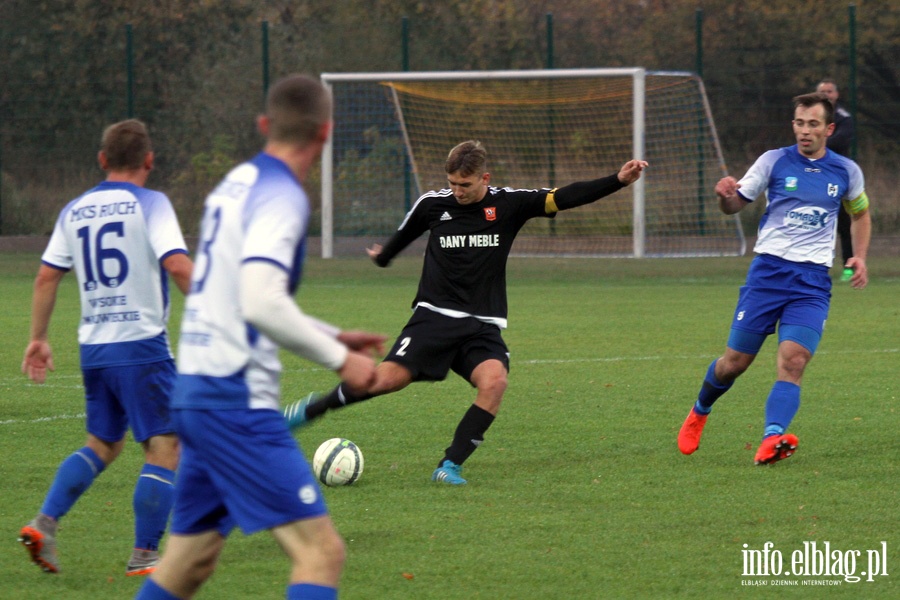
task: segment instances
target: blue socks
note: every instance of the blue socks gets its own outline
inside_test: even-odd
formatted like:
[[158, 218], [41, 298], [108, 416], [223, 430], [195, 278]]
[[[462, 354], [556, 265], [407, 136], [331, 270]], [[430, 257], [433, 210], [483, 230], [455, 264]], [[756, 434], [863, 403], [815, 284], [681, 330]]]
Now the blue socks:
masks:
[[[286, 592], [286, 600], [338, 600], [337, 589], [330, 587], [305, 583], [296, 583], [288, 586]], [[159, 585], [152, 578], [147, 578], [135, 598], [135, 600], [179, 600], [177, 596], [173, 595]]]
[[135, 600], [180, 600], [178, 597], [170, 593], [148, 577], [140, 589], [135, 597]]
[[800, 386], [786, 381], [776, 381], [771, 390], [767, 400], [765, 412], [766, 426], [763, 439], [776, 435], [783, 434], [798, 411], [800, 404]]
[[156, 465], [144, 464], [136, 485], [133, 498], [133, 506], [135, 517], [135, 548], [150, 550], [158, 550], [160, 541], [165, 531], [174, 500], [174, 471]]
[[330, 587], [305, 583], [296, 583], [288, 586], [286, 596], [287, 600], [337, 600], [337, 589]]
[[[133, 505], [135, 516], [135, 547], [148, 550], [157, 550], [167, 524], [174, 500], [174, 472], [159, 466], [145, 464], [136, 484], [133, 499]], [[40, 511], [54, 520], [58, 520], [67, 513], [105, 468], [106, 466], [93, 450], [85, 446], [66, 458], [61, 464]]]
[[715, 376], [715, 366], [718, 359], [712, 361], [707, 371], [705, 378], [694, 407], [694, 411], [702, 415], [710, 414], [712, 406], [718, 398], [725, 394], [732, 386], [733, 382], [726, 384], [721, 383]]
[[106, 466], [93, 450], [85, 446], [68, 457], [60, 465], [40, 512], [56, 520], [65, 515], [89, 487]]

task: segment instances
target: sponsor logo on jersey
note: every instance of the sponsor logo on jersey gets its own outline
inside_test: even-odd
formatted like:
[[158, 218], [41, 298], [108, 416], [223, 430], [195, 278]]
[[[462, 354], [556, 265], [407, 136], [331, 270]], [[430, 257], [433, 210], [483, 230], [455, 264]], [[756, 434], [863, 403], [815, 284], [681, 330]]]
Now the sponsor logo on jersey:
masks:
[[465, 248], [500, 247], [499, 234], [472, 234], [470, 235], [457, 235], [439, 236], [438, 239], [441, 248], [449, 249], [456, 248]]
[[440, 221], [448, 221], [453, 219], [449, 213], [445, 211], [440, 218]]
[[798, 179], [795, 177], [785, 177], [785, 191], [796, 191], [798, 186], [797, 187]]
[[495, 221], [497, 217], [496, 207], [485, 207], [484, 210], [486, 220], [491, 221]]
[[785, 211], [784, 224], [788, 227], [810, 230], [818, 229], [824, 227], [826, 223], [828, 215], [827, 211], [812, 207], [804, 207]]

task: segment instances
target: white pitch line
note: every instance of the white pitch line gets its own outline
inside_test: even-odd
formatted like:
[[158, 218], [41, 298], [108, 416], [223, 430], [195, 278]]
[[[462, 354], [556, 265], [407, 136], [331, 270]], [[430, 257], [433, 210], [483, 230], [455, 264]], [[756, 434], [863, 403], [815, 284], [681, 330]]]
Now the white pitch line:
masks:
[[[682, 355], [605, 357], [570, 359], [533, 359], [517, 361], [513, 361], [513, 364], [556, 364], [579, 363], [600, 363], [634, 361], [683, 360], [698, 360], [715, 358], [720, 354], [700, 354], [696, 355]], [[842, 350], [832, 351], [818, 351], [815, 355], [874, 354], [887, 354], [900, 352], [897, 348], [885, 349]]]
[[38, 423], [59, 420], [84, 419], [86, 417], [85, 412], [73, 415], [60, 415], [44, 417], [28, 420], [8, 420], [0, 421], [0, 425], [20, 424], [29, 423]]
[[[631, 361], [690, 360], [707, 360], [719, 355], [707, 354], [700, 354], [696, 355], [639, 356], [604, 357], [572, 359], [532, 359], [515, 361], [514, 364], [536, 365], [549, 364], [590, 363], [607, 363]], [[900, 352], [900, 348], [820, 351], [816, 355], [878, 354], [895, 354]], [[26, 421], [20, 420], [8, 420], [0, 421], [0, 425], [7, 425], [23, 423], [36, 423], [57, 420], [83, 419], [86, 414], [81, 413], [74, 415], [63, 415], [43, 417]], [[48, 388], [80, 389], [84, 386], [55, 386], [51, 384], [35, 384], [31, 382], [24, 382], [23, 386], [34, 387], [41, 385]], [[289, 369], [284, 371], [293, 373], [323, 371], [327, 369], [315, 367], [311, 368]], [[9, 385], [20, 384], [20, 381], [6, 380], [0, 380], [0, 385]], [[59, 378], [81, 377], [79, 375], [63, 375]]]

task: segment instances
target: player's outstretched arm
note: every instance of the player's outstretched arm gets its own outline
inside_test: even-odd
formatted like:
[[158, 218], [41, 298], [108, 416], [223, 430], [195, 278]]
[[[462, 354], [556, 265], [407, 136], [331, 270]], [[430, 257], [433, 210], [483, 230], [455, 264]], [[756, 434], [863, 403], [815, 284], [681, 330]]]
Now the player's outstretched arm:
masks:
[[382, 245], [377, 243], [366, 249], [367, 254], [372, 260], [377, 262], [377, 260], [381, 253], [383, 249]]
[[618, 174], [618, 178], [621, 183], [627, 186], [639, 179], [643, 170], [648, 167], [648, 161], [633, 159], [625, 163], [620, 170]]
[[343, 364], [349, 349], [329, 333], [324, 331], [303, 313], [288, 291], [287, 273], [276, 265], [263, 261], [252, 261], [242, 264], [240, 271], [240, 303], [242, 315], [246, 321], [281, 347], [332, 370], [338, 370]]
[[371, 357], [356, 351], [350, 351], [347, 355], [345, 362], [337, 372], [339, 376], [351, 389], [354, 393], [364, 393], [370, 389], [375, 382], [376, 378], [376, 366], [374, 361]]
[[724, 214], [729, 215], [734, 214], [741, 211], [749, 202], [737, 193], [741, 186], [739, 182], [733, 177], [728, 176], [719, 180], [715, 187], [715, 192], [719, 199], [720, 208]]
[[359, 351], [365, 353], [372, 353], [382, 357], [385, 352], [385, 342], [389, 339], [385, 335], [371, 333], [365, 331], [351, 330], [342, 332], [336, 336], [338, 340], [352, 350]]
[[552, 202], [547, 201], [546, 214], [552, 214], [558, 211], [567, 210], [592, 203], [617, 191], [639, 179], [641, 173], [649, 164], [645, 161], [633, 159], [623, 165], [619, 171], [611, 175], [596, 180], [575, 182], [555, 190]]
[[317, 325], [315, 320], [305, 315], [288, 292], [287, 272], [267, 261], [252, 261], [242, 264], [240, 274], [240, 301], [242, 313], [246, 321], [281, 347], [334, 371], [354, 389], [365, 389], [375, 380], [375, 363], [372, 357], [351, 349]]

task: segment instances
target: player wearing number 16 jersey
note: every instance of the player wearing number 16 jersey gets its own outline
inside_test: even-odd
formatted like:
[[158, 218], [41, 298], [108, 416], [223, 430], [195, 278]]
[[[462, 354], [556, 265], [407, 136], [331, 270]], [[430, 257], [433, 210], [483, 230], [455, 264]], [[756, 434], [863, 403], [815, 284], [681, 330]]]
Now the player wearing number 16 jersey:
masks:
[[376, 264], [384, 268], [404, 248], [426, 231], [430, 232], [418, 292], [413, 303], [414, 313], [384, 361], [378, 366], [376, 382], [361, 395], [341, 385], [323, 398], [310, 402], [303, 399], [285, 411], [291, 423], [299, 425], [330, 410], [404, 388], [413, 381], [443, 380], [451, 369], [477, 389], [476, 401], [467, 411], [431, 478], [437, 482], [458, 485], [466, 483], [460, 474], [461, 466], [482, 442], [499, 409], [507, 384], [510, 357], [500, 332], [507, 325], [506, 264], [515, 237], [529, 218], [554, 216], [558, 212], [591, 203], [636, 181], [648, 163], [631, 159], [616, 173], [594, 181], [579, 182], [554, 190], [545, 189], [523, 190], [491, 187], [486, 152], [479, 142], [470, 141], [457, 145], [450, 153], [445, 165], [449, 188], [425, 194], [418, 200], [384, 248], [376, 246], [367, 251]]
[[81, 299], [81, 314], [78, 337], [86, 399], [87, 443], [61, 463], [54, 481], [36, 518], [21, 530], [20, 539], [37, 565], [50, 574], [60, 571], [55, 546], [56, 525], [104, 469], [121, 453], [128, 426], [143, 448], [146, 459], [134, 491], [135, 545], [125, 573], [138, 576], [151, 572], [158, 559], [158, 547], [172, 507], [174, 471], [178, 460], [178, 445], [169, 420], [169, 406], [176, 373], [165, 328], [169, 310], [167, 271], [181, 290], [187, 293], [192, 267], [173, 208], [164, 194], [143, 187], [153, 166], [153, 154], [147, 129], [140, 121], [128, 120], [106, 128], [98, 158], [107, 180], [66, 205], [59, 216], [35, 281], [32, 312], [31, 337], [21, 368], [33, 380], [42, 384], [53, 365], [48, 329], [60, 281], [74, 267]]

